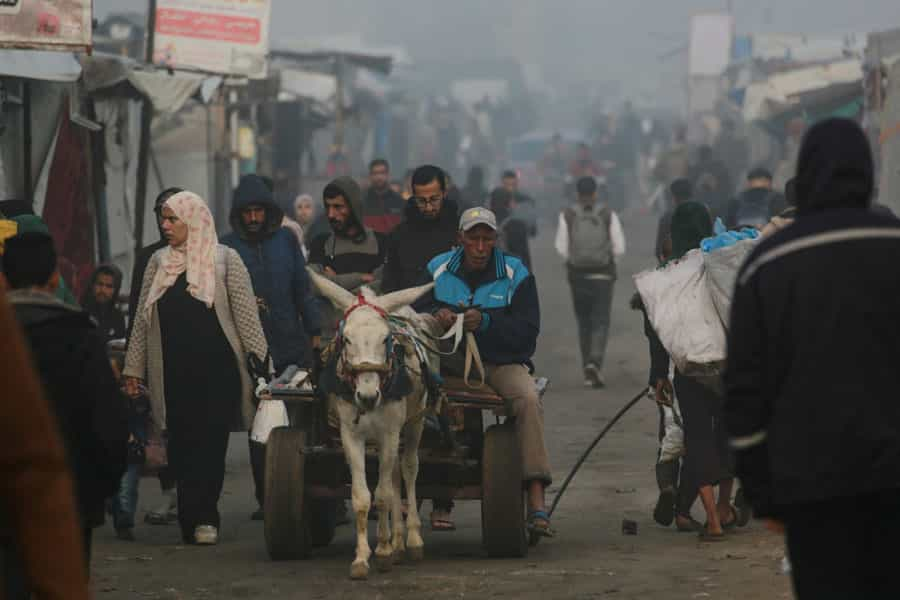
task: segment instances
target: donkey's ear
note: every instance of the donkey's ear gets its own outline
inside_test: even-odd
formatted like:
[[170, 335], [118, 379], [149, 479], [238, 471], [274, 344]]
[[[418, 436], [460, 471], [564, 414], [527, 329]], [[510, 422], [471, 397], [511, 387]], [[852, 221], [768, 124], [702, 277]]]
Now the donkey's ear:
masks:
[[339, 310], [346, 310], [356, 302], [356, 297], [350, 292], [308, 267], [307, 271], [315, 287], [322, 296], [326, 298]]
[[411, 304], [429, 291], [434, 287], [434, 283], [430, 283], [425, 285], [398, 291], [387, 294], [377, 298], [374, 303], [390, 314], [400, 308]]

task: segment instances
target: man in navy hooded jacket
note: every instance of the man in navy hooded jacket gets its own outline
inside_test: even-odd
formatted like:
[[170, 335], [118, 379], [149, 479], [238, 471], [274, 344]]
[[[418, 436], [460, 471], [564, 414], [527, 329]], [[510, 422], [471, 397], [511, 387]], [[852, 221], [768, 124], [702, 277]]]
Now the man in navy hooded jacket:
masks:
[[[250, 275], [259, 308], [260, 317], [276, 372], [280, 374], [288, 365], [307, 366], [310, 361], [309, 347], [318, 345], [321, 325], [319, 312], [306, 269], [306, 264], [296, 237], [287, 229], [282, 228], [283, 212], [274, 201], [271, 189], [261, 177], [251, 174], [242, 177], [235, 191], [230, 219], [232, 232], [222, 238], [221, 242], [239, 253]], [[265, 446], [251, 441], [250, 450], [257, 499], [263, 506]], [[263, 518], [261, 510], [253, 514], [256, 520]]]

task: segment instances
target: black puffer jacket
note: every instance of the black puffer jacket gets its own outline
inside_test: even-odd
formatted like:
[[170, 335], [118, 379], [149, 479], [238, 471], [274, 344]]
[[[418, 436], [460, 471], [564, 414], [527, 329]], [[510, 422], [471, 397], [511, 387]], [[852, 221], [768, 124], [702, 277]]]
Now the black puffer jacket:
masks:
[[427, 276], [426, 268], [429, 261], [437, 255], [449, 250], [456, 245], [458, 226], [458, 205], [449, 197], [444, 200], [441, 211], [435, 220], [424, 219], [412, 198], [408, 201], [405, 211], [405, 220], [394, 230], [389, 239], [387, 261], [382, 288], [383, 294], [419, 285]]
[[868, 210], [872, 189], [872, 161], [865, 136], [854, 123], [834, 119], [815, 126], [807, 136], [798, 161], [797, 192], [798, 217], [795, 223], [759, 243], [740, 271], [733, 299], [728, 345], [725, 418], [737, 459], [738, 473], [759, 517], [785, 515], [785, 507], [900, 488], [900, 404], [897, 400], [897, 358], [900, 354], [900, 270], [896, 267], [900, 249], [900, 220]]

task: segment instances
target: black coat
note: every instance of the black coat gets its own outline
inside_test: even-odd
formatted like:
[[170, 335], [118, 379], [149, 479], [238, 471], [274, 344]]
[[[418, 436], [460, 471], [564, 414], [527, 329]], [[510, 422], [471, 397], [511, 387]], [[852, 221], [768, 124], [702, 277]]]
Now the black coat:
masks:
[[728, 345], [725, 418], [737, 456], [737, 472], [759, 516], [779, 515], [784, 506], [817, 502], [900, 487], [900, 404], [897, 400], [897, 361], [900, 354], [900, 270], [896, 267], [900, 249], [900, 220], [859, 208], [840, 208], [800, 216], [793, 225], [760, 242], [740, 271], [733, 299]]
[[453, 248], [457, 243], [458, 215], [457, 205], [452, 199], [446, 198], [437, 219], [432, 221], [424, 219], [413, 200], [408, 201], [405, 213], [405, 219], [394, 231], [389, 238], [387, 260], [382, 287], [383, 294], [419, 285], [427, 278], [427, 264], [434, 257]]
[[[104, 501], [118, 490], [120, 480], [126, 468], [128, 435], [127, 400], [120, 391], [112, 372], [102, 337], [88, 313], [64, 304], [46, 293], [17, 291], [9, 294], [17, 319], [22, 326], [50, 404], [58, 419], [73, 471], [78, 501], [85, 526], [100, 526], [104, 520]], [[28, 398], [14, 398], [9, 401], [28, 402]]]

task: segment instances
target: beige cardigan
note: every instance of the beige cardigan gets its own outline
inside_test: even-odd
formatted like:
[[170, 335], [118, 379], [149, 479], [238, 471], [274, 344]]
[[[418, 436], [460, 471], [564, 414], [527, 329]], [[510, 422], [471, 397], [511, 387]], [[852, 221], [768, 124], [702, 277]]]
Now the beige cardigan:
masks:
[[[260, 323], [258, 309], [249, 275], [240, 257], [235, 250], [219, 244], [216, 253], [216, 280], [214, 308], [220, 324], [238, 362], [242, 386], [241, 417], [240, 429], [247, 431], [251, 425], [255, 411], [252, 400], [253, 386], [247, 368], [246, 356], [251, 351], [263, 361], [267, 354], [267, 343]], [[150, 397], [154, 423], [161, 429], [166, 429], [166, 411], [161, 333], [157, 305], [153, 306], [149, 319], [145, 307], [151, 283], [160, 264], [160, 251], [156, 251], [150, 259], [143, 279], [139, 303], [135, 315], [135, 320], [126, 356], [124, 375], [147, 381]]]

